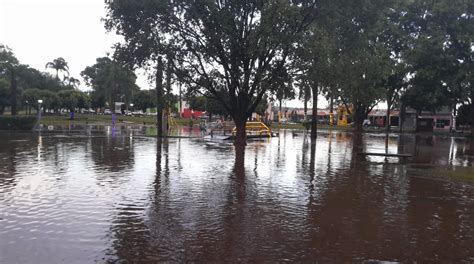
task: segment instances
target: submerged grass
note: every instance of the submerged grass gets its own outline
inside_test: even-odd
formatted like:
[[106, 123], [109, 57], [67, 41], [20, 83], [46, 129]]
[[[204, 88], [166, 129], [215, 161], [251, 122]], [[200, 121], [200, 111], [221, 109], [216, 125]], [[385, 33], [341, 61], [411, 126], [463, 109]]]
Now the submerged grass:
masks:
[[426, 166], [427, 167], [417, 166], [413, 166], [412, 169], [417, 172], [415, 173], [419, 176], [426, 178], [438, 179], [443, 180], [454, 181], [468, 183], [474, 183], [474, 167], [462, 167], [458, 166], [448, 167]]
[[432, 173], [438, 173], [439, 175], [463, 181], [470, 182], [474, 183], [474, 168], [472, 167], [455, 167], [444, 170], [439, 170]]

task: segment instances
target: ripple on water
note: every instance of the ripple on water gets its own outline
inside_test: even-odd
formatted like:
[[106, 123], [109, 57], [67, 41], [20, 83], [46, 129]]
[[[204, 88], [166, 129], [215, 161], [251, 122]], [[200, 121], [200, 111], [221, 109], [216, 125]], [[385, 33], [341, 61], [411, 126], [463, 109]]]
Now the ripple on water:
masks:
[[[94, 137], [44, 136], [39, 140], [37, 136], [27, 134], [0, 137], [0, 263], [79, 263], [125, 261], [223, 262], [229, 260], [243, 262], [368, 262], [378, 260], [398, 262], [420, 261], [451, 262], [473, 261], [472, 246], [474, 242], [474, 190], [472, 186], [414, 176], [408, 166], [395, 159], [359, 158], [353, 153], [351, 133], [323, 133], [312, 148], [305, 136], [293, 137], [291, 133], [282, 131], [279, 137], [268, 141], [248, 142], [243, 166], [235, 160], [233, 144], [195, 139], [168, 139], [159, 144], [152, 138], [129, 137], [126, 130], [115, 138], [102, 135], [99, 127]], [[366, 151], [390, 151], [416, 154], [413, 161], [423, 164], [472, 164], [472, 159], [461, 153], [468, 142], [440, 138], [429, 142], [421, 140], [418, 149], [413, 149], [414, 138], [391, 136], [386, 147], [384, 137], [369, 135], [364, 137]]]

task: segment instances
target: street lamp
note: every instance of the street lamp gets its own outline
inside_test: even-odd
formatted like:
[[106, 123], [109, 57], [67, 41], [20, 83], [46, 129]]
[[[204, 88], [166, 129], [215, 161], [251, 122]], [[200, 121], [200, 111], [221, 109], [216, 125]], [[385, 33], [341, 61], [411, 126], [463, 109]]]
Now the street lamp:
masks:
[[40, 122], [41, 116], [41, 104], [44, 102], [42, 101], [44, 100], [40, 99], [36, 102], [38, 102], [38, 123]]

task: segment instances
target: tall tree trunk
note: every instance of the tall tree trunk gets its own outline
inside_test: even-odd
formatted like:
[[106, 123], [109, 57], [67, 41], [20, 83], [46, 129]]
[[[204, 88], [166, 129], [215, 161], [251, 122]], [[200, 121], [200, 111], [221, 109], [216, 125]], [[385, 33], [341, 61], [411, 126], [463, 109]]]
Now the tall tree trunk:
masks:
[[334, 109], [334, 100], [332, 94], [330, 97], [330, 125], [333, 126], [335, 121], [334, 122], [334, 117], [333, 113]]
[[[470, 119], [471, 137], [471, 146], [474, 146], [474, 114], [472, 114], [470, 115]], [[471, 100], [470, 105], [471, 113], [473, 113], [474, 111], [474, 90], [472, 87], [471, 89]], [[471, 147], [471, 150], [473, 154], [474, 152], [474, 148]]]
[[[470, 121], [471, 138], [472, 138], [471, 141], [474, 141], [474, 114], [471, 114], [470, 117], [471, 120]], [[471, 105], [471, 109], [474, 109], [474, 105]], [[473, 150], [474, 152], [474, 149]]]
[[317, 127], [318, 117], [317, 113], [318, 99], [318, 85], [316, 81], [313, 81], [312, 92], [312, 97], [313, 101], [312, 108], [312, 116], [311, 129], [311, 133], [310, 137], [312, 141], [312, 143], [315, 143], [315, 139], [317, 138]]
[[308, 100], [306, 94], [304, 96], [304, 122], [308, 121], [307, 120], [307, 106]]
[[418, 134], [419, 130], [419, 117], [421, 113], [421, 110], [416, 110], [415, 117], [415, 132], [417, 132]]
[[387, 107], [386, 120], [385, 124], [386, 128], [386, 132], [390, 132], [390, 122], [391, 112], [390, 114], [391, 110], [391, 104], [392, 106], [391, 100], [387, 100]]
[[182, 85], [183, 84], [179, 83], [179, 117], [182, 117], [182, 108], [183, 110], [182, 105]]
[[236, 133], [234, 143], [234, 145], [239, 146], [245, 146], [246, 144], [246, 125], [247, 119], [242, 115], [241, 115], [238, 114], [233, 116], [234, 121], [236, 128]]
[[[167, 95], [171, 94], [172, 73], [172, 59], [170, 55], [168, 53], [167, 58], [166, 76], [166, 91]], [[168, 102], [167, 103], [168, 105]]]
[[156, 80], [157, 112], [157, 136], [161, 138], [162, 137], [163, 137], [163, 88], [163, 66], [162, 57], [160, 56], [159, 55], [157, 63]]
[[401, 105], [399, 113], [399, 133], [402, 133], [403, 131], [403, 124], [405, 120], [406, 109], [405, 104], [404, 106], [402, 102]]
[[363, 129], [362, 129], [364, 117], [365, 115], [365, 110], [362, 104], [360, 103], [355, 103], [354, 105], [353, 120], [355, 127], [355, 132], [359, 132], [358, 133], [362, 132]]
[[12, 67], [11, 72], [11, 115], [13, 116], [17, 115], [17, 88], [16, 73], [14, 69]]
[[279, 117], [278, 121], [280, 124], [283, 117], [282, 108], [282, 99], [279, 99]]

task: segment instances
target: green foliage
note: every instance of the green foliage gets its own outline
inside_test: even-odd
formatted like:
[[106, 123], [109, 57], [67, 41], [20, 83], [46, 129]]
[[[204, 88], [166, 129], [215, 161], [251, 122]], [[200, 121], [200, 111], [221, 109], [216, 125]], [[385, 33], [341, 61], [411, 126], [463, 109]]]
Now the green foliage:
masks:
[[81, 72], [81, 75], [84, 79], [85, 83], [93, 89], [94, 100], [94, 104], [96, 104], [102, 96], [107, 101], [114, 111], [113, 105], [116, 101], [123, 100], [128, 105], [131, 101], [133, 94], [139, 90], [138, 86], [135, 84], [136, 78], [135, 74], [130, 70], [121, 66], [117, 63], [106, 57], [97, 58], [95, 65], [86, 67], [84, 71]]
[[472, 1], [453, 0], [455, 1], [438, 1], [434, 2], [416, 1], [409, 5], [407, 15], [404, 22], [405, 28], [410, 37], [410, 51], [406, 57], [412, 76], [411, 85], [403, 99], [411, 106], [419, 110], [436, 110], [443, 106], [450, 106], [460, 103], [472, 104], [474, 100], [474, 89], [472, 85], [473, 74], [472, 57], [472, 38], [474, 34], [473, 7]]
[[89, 96], [86, 94], [82, 92], [75, 90], [64, 90], [66, 91], [61, 91], [58, 93], [58, 97], [62, 99], [60, 99], [60, 104], [61, 108], [69, 109], [72, 113], [77, 108], [81, 109], [82, 108], [89, 109], [91, 105]]
[[46, 90], [57, 91], [61, 90], [65, 88], [61, 82], [47, 73], [41, 72], [35, 69], [31, 68], [27, 65], [20, 65], [16, 68], [17, 72], [18, 85], [20, 90], [24, 90], [33, 88], [37, 88], [41, 90]]
[[94, 108], [102, 108], [106, 106], [106, 100], [105, 96], [98, 92], [94, 91], [93, 90], [90, 94], [91, 102], [91, 106]]
[[38, 107], [38, 101], [39, 99], [43, 100], [42, 108], [47, 109], [58, 110], [64, 108], [74, 112], [76, 108], [82, 109], [81, 108], [89, 109], [91, 105], [90, 98], [86, 93], [76, 90], [65, 90], [57, 92], [46, 90], [42, 90], [34, 88], [25, 90], [22, 95], [22, 102], [27, 105], [36, 108]]
[[200, 90], [202, 94], [209, 93], [237, 121], [242, 123], [252, 114], [264, 95], [277, 80], [278, 74], [287, 63], [290, 49], [301, 33], [311, 21], [315, 5], [314, 1], [254, 1], [112, 1], [107, 3], [107, 11], [106, 28], [117, 32], [125, 37], [127, 43], [117, 46], [116, 52], [134, 65], [141, 65], [150, 60], [155, 60], [157, 56], [165, 55], [173, 60], [175, 76], [191, 90]]
[[32, 89], [28, 89], [24, 91], [23, 92], [21, 98], [22, 102], [29, 106], [36, 108], [38, 107], [38, 100], [42, 99], [41, 94], [41, 90], [37, 89], [38, 88], [34, 88]]
[[193, 96], [188, 99], [188, 101], [189, 107], [194, 110], [202, 111], [206, 111], [206, 107], [207, 99], [205, 96]]
[[69, 75], [68, 69], [69, 70], [68, 64], [65, 60], [64, 58], [60, 57], [56, 59], [55, 58], [52, 62], [48, 62], [45, 67], [48, 68], [54, 69], [56, 72], [56, 79], [59, 80], [59, 75], [58, 75], [60, 71], [62, 72], [66, 72], [67, 75]]
[[226, 110], [219, 102], [219, 101], [209, 96], [191, 96], [188, 98], [188, 102], [191, 109], [200, 111], [204, 111], [210, 114], [228, 115], [226, 114], [228, 114]]
[[31, 116], [27, 117], [23, 116], [1, 116], [0, 119], [0, 130], [29, 130], [33, 129], [35, 124], [37, 120], [36, 117]]
[[10, 104], [10, 89], [9, 91], [10, 82], [5, 79], [0, 78], [0, 115], [2, 115], [4, 111], [4, 108]]
[[133, 97], [133, 103], [135, 108], [140, 109], [145, 113], [147, 108], [151, 108], [156, 106], [156, 92], [153, 90], [141, 90], [137, 92], [136, 92]]
[[13, 52], [8, 46], [1, 44], [0, 45], [0, 71], [3, 70], [4, 70], [8, 67], [17, 66], [19, 63], [18, 59], [15, 56]]
[[460, 107], [459, 107], [456, 119], [456, 123], [459, 125], [474, 125], [474, 121], [472, 117], [472, 116], [474, 112], [474, 107], [471, 103], [471, 105], [463, 105]]
[[268, 105], [268, 100], [266, 96], [264, 96], [257, 107], [256, 106], [255, 112], [260, 115], [263, 116], [264, 116], [266, 111], [267, 111]]

